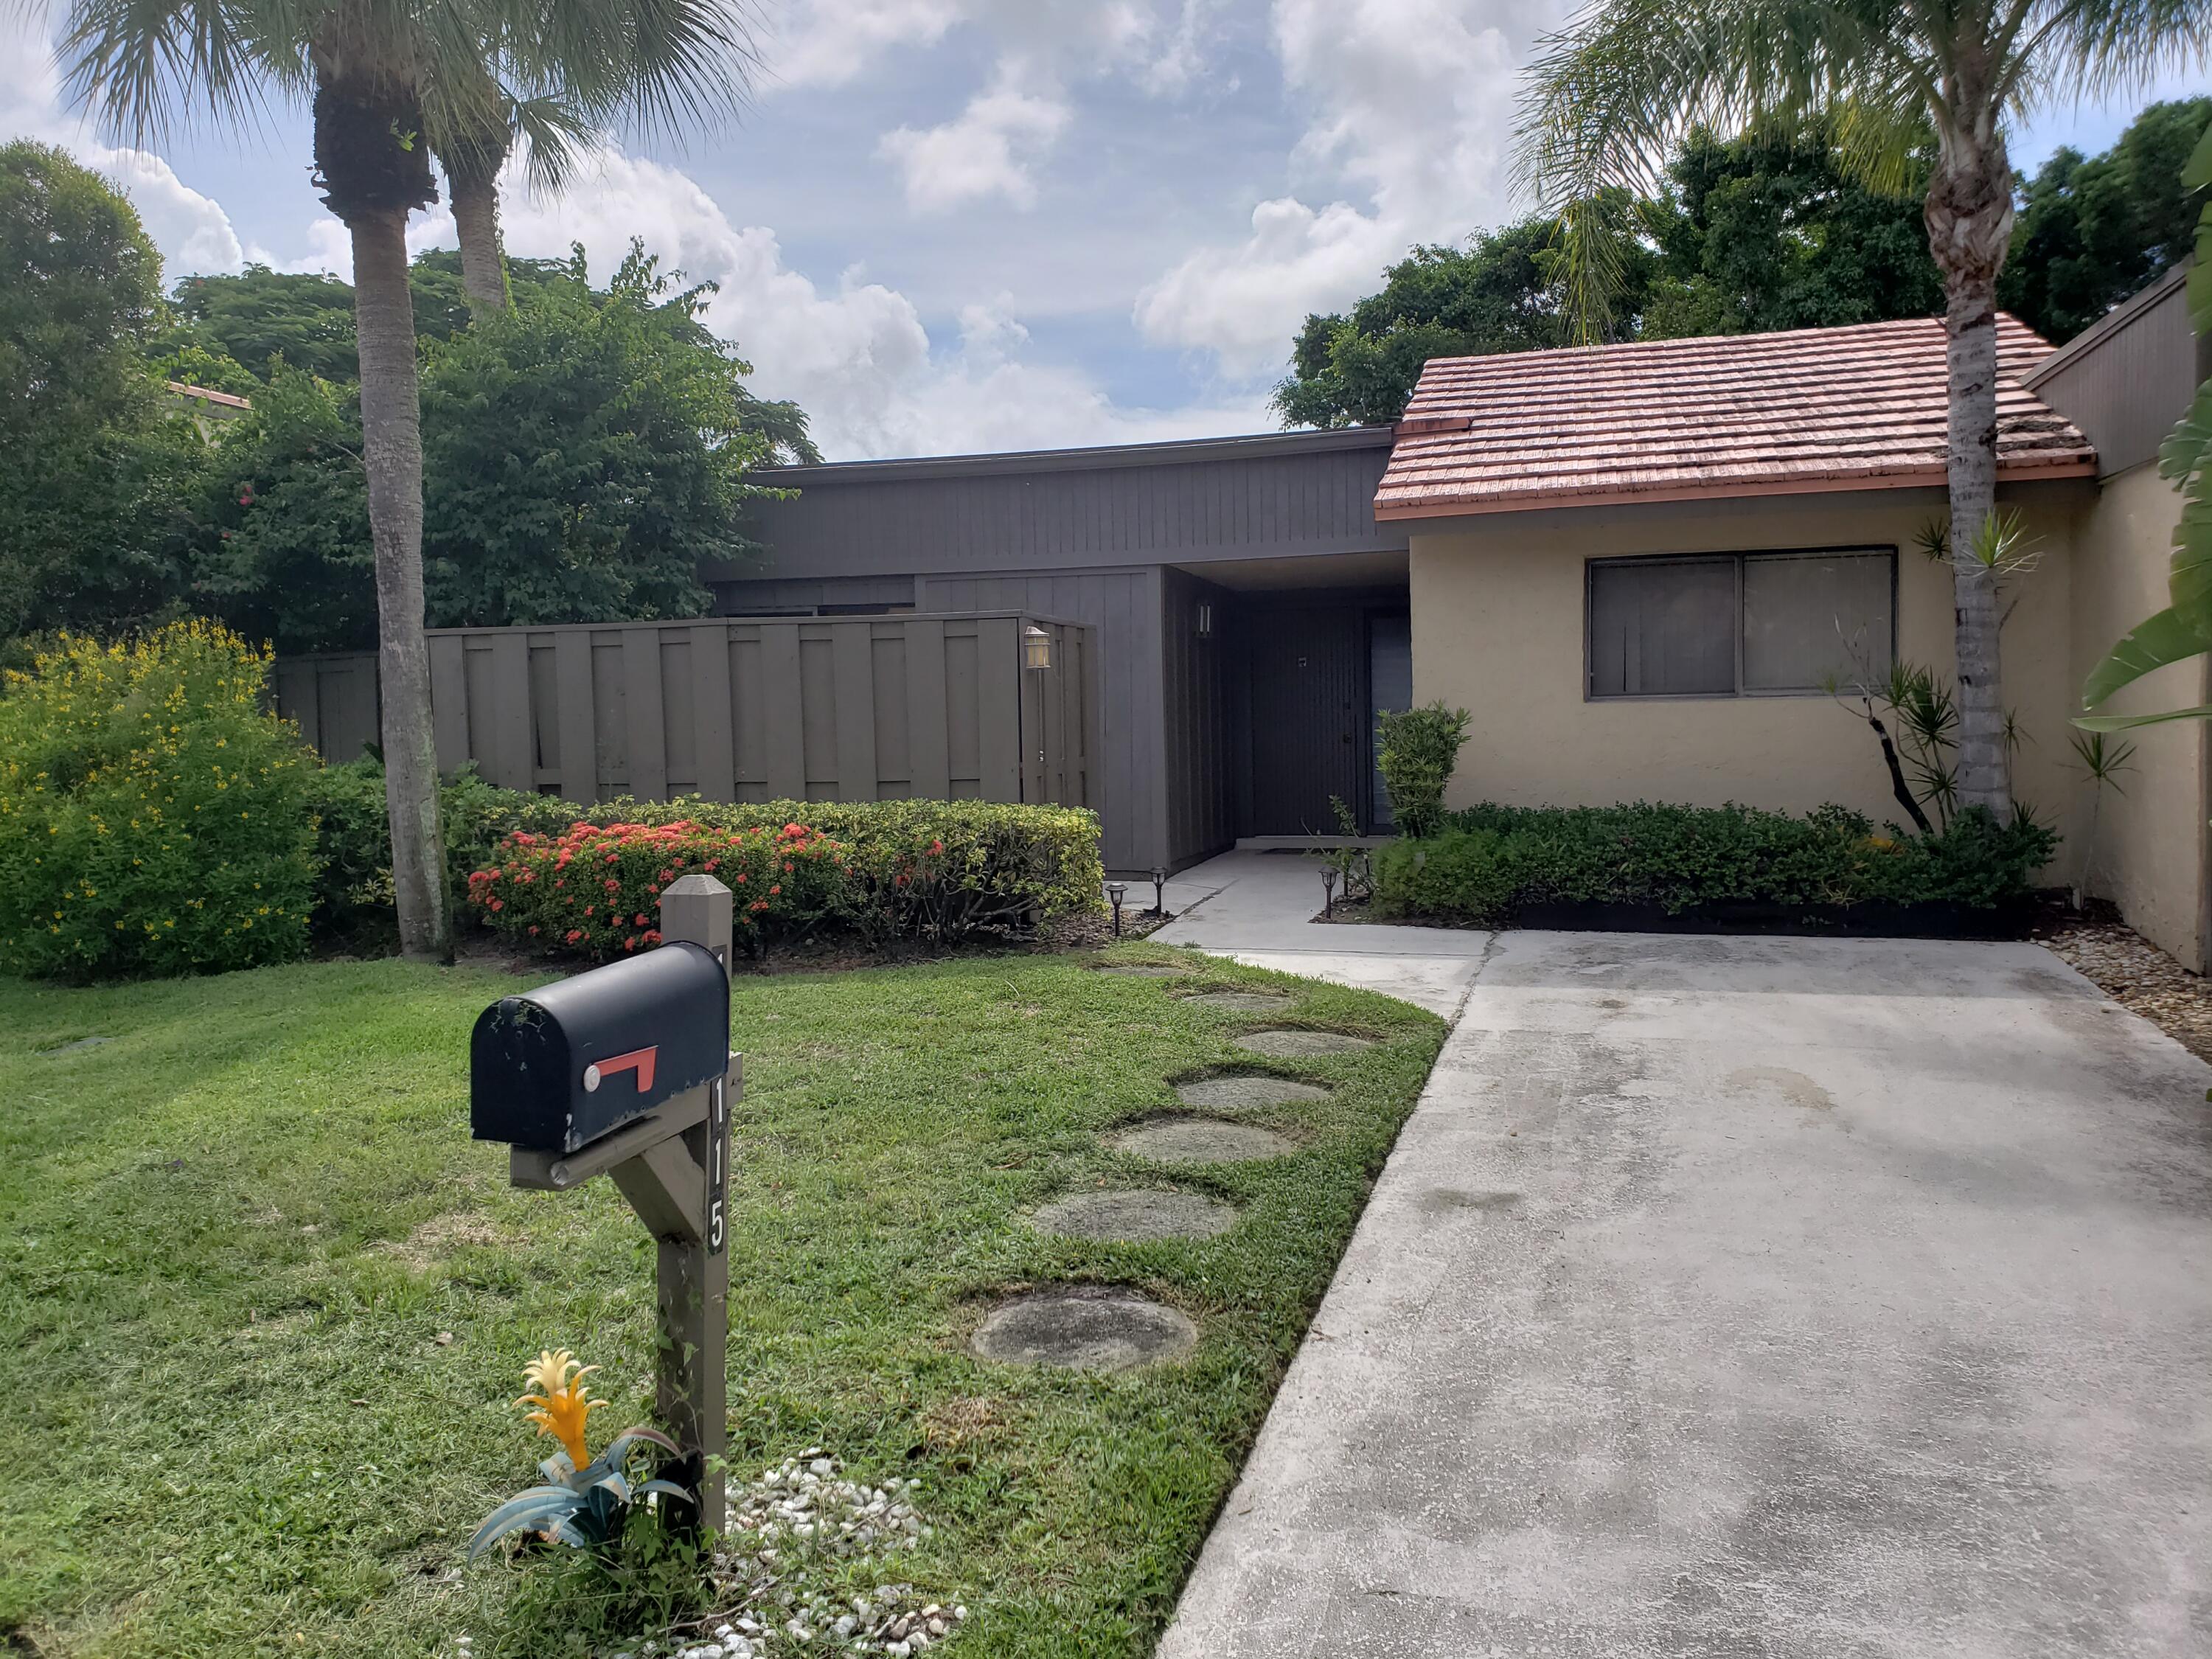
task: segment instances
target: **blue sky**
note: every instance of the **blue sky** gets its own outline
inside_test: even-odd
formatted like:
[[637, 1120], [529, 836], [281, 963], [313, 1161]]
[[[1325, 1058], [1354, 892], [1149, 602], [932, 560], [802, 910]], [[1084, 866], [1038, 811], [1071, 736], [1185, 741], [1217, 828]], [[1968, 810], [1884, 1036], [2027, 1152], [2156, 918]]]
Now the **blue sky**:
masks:
[[[1452, 240], [1521, 212], [1504, 167], [1516, 76], [1534, 41], [1563, 15], [1550, 0], [769, 0], [763, 44], [769, 68], [741, 120], [681, 143], [619, 134], [577, 187], [556, 203], [512, 193], [506, 215], [514, 252], [553, 254], [579, 239], [603, 272], [634, 234], [691, 276], [722, 284], [709, 319], [754, 362], [760, 391], [800, 400], [833, 458], [1087, 443], [1267, 428], [1267, 398], [1301, 317], [1353, 299], [1411, 242]], [[305, 119], [281, 108], [249, 135], [171, 134], [150, 154], [111, 148], [59, 106], [40, 29], [36, 25], [0, 62], [0, 129], [69, 143], [130, 189], [176, 275], [260, 259], [281, 267], [345, 271], [344, 239], [307, 187]], [[2202, 88], [2203, 75], [2176, 75], [2098, 107], [2049, 111], [2014, 137], [2015, 164], [2032, 168], [2058, 143], [2104, 149], [2142, 102]], [[417, 219], [418, 246], [451, 243], [450, 223], [435, 210]]]

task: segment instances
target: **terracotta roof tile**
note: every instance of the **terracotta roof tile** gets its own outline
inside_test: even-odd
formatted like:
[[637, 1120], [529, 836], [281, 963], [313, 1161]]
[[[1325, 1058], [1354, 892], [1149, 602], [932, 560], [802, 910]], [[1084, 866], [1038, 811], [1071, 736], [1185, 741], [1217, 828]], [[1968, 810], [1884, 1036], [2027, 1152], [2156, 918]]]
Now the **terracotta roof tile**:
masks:
[[[1947, 446], [1946, 337], [1940, 320], [1913, 319], [1843, 327], [1431, 360], [1424, 369], [1375, 499], [1378, 520], [1442, 516], [1609, 501], [1916, 486], [1943, 481]], [[2085, 436], [2020, 383], [2053, 348], [2008, 315], [1999, 319], [1999, 477], [2094, 475], [2095, 454]]]

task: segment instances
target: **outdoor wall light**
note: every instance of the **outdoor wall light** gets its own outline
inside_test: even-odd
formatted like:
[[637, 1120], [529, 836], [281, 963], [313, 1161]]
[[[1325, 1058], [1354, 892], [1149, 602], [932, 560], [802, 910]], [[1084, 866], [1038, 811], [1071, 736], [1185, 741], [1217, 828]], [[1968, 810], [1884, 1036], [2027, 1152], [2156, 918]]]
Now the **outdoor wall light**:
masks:
[[1023, 665], [1025, 669], [1036, 671], [1049, 670], [1052, 665], [1052, 641], [1050, 634], [1032, 623], [1024, 628], [1023, 635]]
[[1325, 896], [1324, 916], [1333, 915], [1333, 905], [1338, 878], [1338, 871], [1332, 866], [1324, 866], [1322, 873]]
[[1213, 607], [1210, 602], [1200, 602], [1195, 608], [1195, 633], [1199, 638], [1211, 638], [1214, 630]]
[[1113, 930], [1116, 938], [1120, 937], [1122, 932], [1121, 910], [1127, 890], [1126, 884], [1118, 880], [1106, 884], [1106, 890], [1113, 910]]
[[1164, 917], [1164, 884], [1169, 874], [1165, 867], [1155, 867], [1151, 873], [1155, 890], [1155, 903], [1152, 913], [1157, 916]]

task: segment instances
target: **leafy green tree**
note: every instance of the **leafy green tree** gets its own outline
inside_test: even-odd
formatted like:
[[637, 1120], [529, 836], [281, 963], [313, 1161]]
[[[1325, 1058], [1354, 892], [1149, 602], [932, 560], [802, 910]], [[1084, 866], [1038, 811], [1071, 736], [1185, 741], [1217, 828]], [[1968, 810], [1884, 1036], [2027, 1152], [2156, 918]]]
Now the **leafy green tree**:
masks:
[[486, 85], [543, 91], [570, 77], [610, 87], [610, 103], [697, 116], [732, 106], [751, 60], [750, 13], [737, 0], [609, 0], [546, 7], [506, 0], [241, 0], [217, 7], [198, 0], [153, 0], [127, 7], [102, 0], [70, 0], [58, 47], [70, 90], [136, 142], [146, 141], [184, 105], [206, 104], [221, 119], [246, 118], [272, 88], [311, 101], [317, 185], [351, 240], [366, 480], [377, 575], [381, 726], [393, 836], [395, 903], [403, 952], [442, 958], [449, 951], [423, 612], [422, 457], [416, 350], [405, 238], [410, 215], [434, 200], [428, 135], [452, 131], [480, 106]]
[[[1724, 138], [1700, 127], [1688, 134], [1668, 169], [1667, 191], [1650, 216], [1661, 251], [1658, 273], [1646, 284], [1638, 331], [1639, 338], [1677, 337], [1854, 324], [1940, 313], [1943, 296], [1918, 210], [1910, 199], [1870, 190], [1850, 174], [1825, 126], [1808, 131]], [[1915, 155], [1907, 164], [1915, 179], [1925, 177], [1926, 159]]]
[[1846, 167], [1870, 189], [1903, 190], [1932, 128], [1935, 150], [1921, 203], [1931, 253], [1942, 276], [1948, 348], [1948, 540], [1954, 575], [1960, 799], [2008, 820], [2012, 806], [1999, 659], [1998, 534], [1990, 533], [1996, 481], [1996, 289], [2014, 231], [2014, 180], [2004, 133], [2055, 85], [2094, 92], [2119, 88], [2167, 64], [2202, 62], [2212, 20], [2212, 0], [1601, 0], [1547, 41], [1532, 69], [1521, 135], [1521, 163], [1541, 204], [1560, 215], [1568, 308], [1586, 338], [1607, 325], [1624, 286], [1609, 191], [1651, 191], [1682, 136], [1700, 124], [1722, 131], [1789, 131], [1832, 122]]
[[[744, 475], [762, 462], [814, 453], [795, 407], [755, 398], [742, 384], [748, 368], [697, 319], [707, 289], [678, 290], [635, 246], [605, 292], [589, 288], [580, 249], [558, 278], [519, 288], [519, 304], [429, 346], [422, 378], [428, 619], [435, 626], [595, 622], [701, 614], [710, 599], [696, 577], [701, 560], [738, 557], [749, 550], [739, 513], [759, 491]], [[252, 636], [273, 638], [284, 651], [357, 647], [374, 641], [374, 598], [357, 404], [353, 390], [283, 368], [225, 438], [221, 486], [210, 490], [198, 556], [198, 582], [216, 611]]]
[[203, 447], [190, 423], [169, 411], [143, 352], [160, 307], [161, 260], [127, 199], [60, 150], [23, 140], [0, 147], [0, 636], [59, 629], [108, 629], [166, 616], [179, 586], [182, 546], [174, 506], [198, 465]]
[[2010, 257], [1998, 287], [2002, 304], [2046, 337], [2063, 342], [2084, 330], [2114, 306], [2187, 256], [2207, 191], [2185, 186], [2182, 176], [2191, 151], [2212, 123], [2212, 97], [2152, 104], [2138, 114], [2110, 151], [2088, 159], [2069, 148], [2059, 149], [2026, 184]]

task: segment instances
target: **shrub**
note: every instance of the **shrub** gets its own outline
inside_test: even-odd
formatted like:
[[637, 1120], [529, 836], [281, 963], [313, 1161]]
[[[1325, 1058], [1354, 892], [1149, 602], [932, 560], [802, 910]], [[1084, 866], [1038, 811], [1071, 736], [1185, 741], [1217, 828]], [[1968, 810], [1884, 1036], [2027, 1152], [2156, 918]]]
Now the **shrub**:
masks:
[[1551, 902], [1606, 902], [1656, 906], [1673, 915], [1704, 904], [1746, 902], [1824, 911], [1866, 902], [1944, 903], [1991, 909], [2027, 896], [2031, 878], [2054, 852], [2057, 837], [2025, 816], [2001, 827], [1985, 812], [1965, 812], [1933, 836], [1877, 835], [1865, 817], [1832, 805], [1801, 817], [1733, 805], [1708, 809], [1638, 803], [1607, 808], [1529, 809], [1484, 805], [1449, 815], [1447, 830], [1427, 842], [1397, 842], [1378, 850], [1375, 860], [1376, 906], [1384, 915], [1425, 916], [1477, 926], [1510, 921], [1522, 907]]
[[[320, 826], [321, 877], [319, 881], [314, 920], [318, 932], [343, 934], [374, 918], [383, 922], [392, 903], [390, 832], [383, 765], [375, 758], [322, 768], [312, 787]], [[466, 896], [469, 874], [491, 862], [503, 837], [518, 831], [555, 836], [577, 820], [581, 810], [577, 803], [496, 787], [483, 780], [471, 764], [443, 781], [440, 793], [449, 898], [458, 907]]]
[[0, 690], [0, 965], [14, 972], [83, 979], [240, 969], [293, 959], [305, 951], [317, 869], [310, 791], [314, 763], [293, 728], [264, 710], [268, 656], [220, 625], [198, 621], [169, 625], [132, 644], [109, 646], [65, 635]]
[[1404, 711], [1382, 711], [1377, 717], [1377, 765], [1388, 789], [1395, 823], [1403, 835], [1419, 838], [1434, 835], [1443, 823], [1443, 799], [1472, 718], [1466, 709], [1451, 710], [1440, 701], [1423, 708]]
[[753, 951], [823, 931], [852, 930], [878, 946], [901, 937], [952, 941], [985, 931], [1022, 932], [1035, 922], [1097, 908], [1102, 880], [1096, 816], [1081, 810], [974, 801], [719, 804], [693, 799], [664, 803], [605, 802], [562, 835], [513, 834], [469, 883], [470, 907], [494, 928], [548, 950], [574, 951], [605, 959], [659, 942], [657, 906], [662, 887], [684, 872], [714, 873], [734, 890], [738, 942]]

